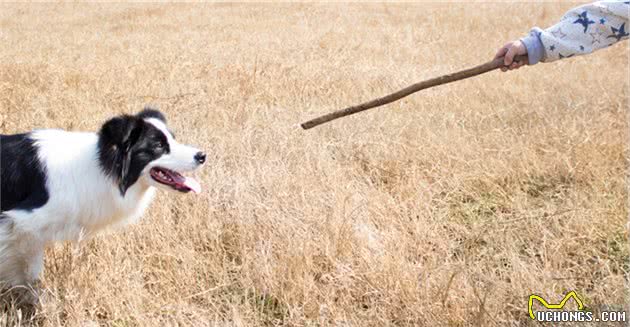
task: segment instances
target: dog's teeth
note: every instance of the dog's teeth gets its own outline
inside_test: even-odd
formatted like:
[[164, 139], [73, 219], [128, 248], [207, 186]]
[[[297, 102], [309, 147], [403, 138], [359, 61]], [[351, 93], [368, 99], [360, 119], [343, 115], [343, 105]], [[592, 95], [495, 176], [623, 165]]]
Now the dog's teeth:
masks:
[[174, 180], [171, 175], [161, 170], [156, 170], [156, 177], [163, 181], [173, 183], [174, 181]]

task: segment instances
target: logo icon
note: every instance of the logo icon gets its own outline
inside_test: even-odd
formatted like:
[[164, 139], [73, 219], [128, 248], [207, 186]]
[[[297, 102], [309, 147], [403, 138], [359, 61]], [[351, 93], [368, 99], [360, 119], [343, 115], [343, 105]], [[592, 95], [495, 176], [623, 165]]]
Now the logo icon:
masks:
[[575, 291], [571, 291], [566, 294], [560, 303], [556, 304], [549, 304], [546, 300], [541, 297], [537, 295], [533, 294], [529, 296], [528, 307], [529, 314], [532, 320], [537, 320], [536, 316], [533, 311], [533, 303], [534, 299], [538, 300], [545, 308], [550, 309], [563, 309], [567, 301], [571, 298], [573, 298], [577, 304], [578, 310], [582, 311], [584, 308], [583, 302], [580, 298]]

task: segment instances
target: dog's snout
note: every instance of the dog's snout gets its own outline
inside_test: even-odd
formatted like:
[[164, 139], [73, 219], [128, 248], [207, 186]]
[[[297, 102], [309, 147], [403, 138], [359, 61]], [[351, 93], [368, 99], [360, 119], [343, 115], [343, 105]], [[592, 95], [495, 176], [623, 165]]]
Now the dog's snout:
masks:
[[195, 154], [194, 158], [197, 163], [202, 164], [206, 161], [206, 155], [205, 153], [200, 151]]

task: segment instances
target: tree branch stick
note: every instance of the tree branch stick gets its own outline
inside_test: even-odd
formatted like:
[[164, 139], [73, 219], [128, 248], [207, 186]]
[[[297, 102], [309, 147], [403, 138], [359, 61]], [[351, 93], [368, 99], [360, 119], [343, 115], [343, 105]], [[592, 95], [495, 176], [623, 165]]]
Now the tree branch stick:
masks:
[[[421, 90], [448, 83], [476, 76], [496, 69], [504, 66], [504, 58], [498, 58], [481, 65], [468, 69], [426, 80], [412, 85], [391, 94], [358, 105], [345, 108], [313, 119], [301, 124], [302, 129], [309, 129], [333, 120], [387, 104], [396, 101]], [[514, 58], [514, 62], [526, 61], [528, 56], [518, 56]]]

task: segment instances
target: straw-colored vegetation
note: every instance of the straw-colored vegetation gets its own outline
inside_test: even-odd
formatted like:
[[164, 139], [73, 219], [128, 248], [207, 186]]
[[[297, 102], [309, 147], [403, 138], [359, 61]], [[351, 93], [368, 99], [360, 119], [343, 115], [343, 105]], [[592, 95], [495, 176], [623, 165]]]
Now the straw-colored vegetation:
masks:
[[[41, 304], [34, 321], [44, 326], [280, 325], [425, 326], [530, 325], [526, 301], [532, 292], [556, 302], [569, 290], [576, 290], [591, 310], [626, 308], [628, 255], [626, 171], [628, 167], [628, 42], [588, 56], [525, 68], [509, 73], [496, 72], [419, 93], [392, 105], [303, 132], [297, 124], [320, 114], [388, 93], [413, 82], [490, 60], [498, 46], [527, 32], [531, 26], [549, 26], [574, 4], [308, 4], [124, 5], [120, 4], [0, 5], [0, 130], [5, 134], [43, 127], [95, 131], [111, 115], [138, 111], [149, 102], [164, 110], [179, 140], [207, 149], [209, 161], [198, 176], [205, 190], [200, 196], [161, 193], [138, 225], [76, 245], [61, 244], [47, 250]], [[13, 309], [0, 314], [0, 325], [25, 324]]]

